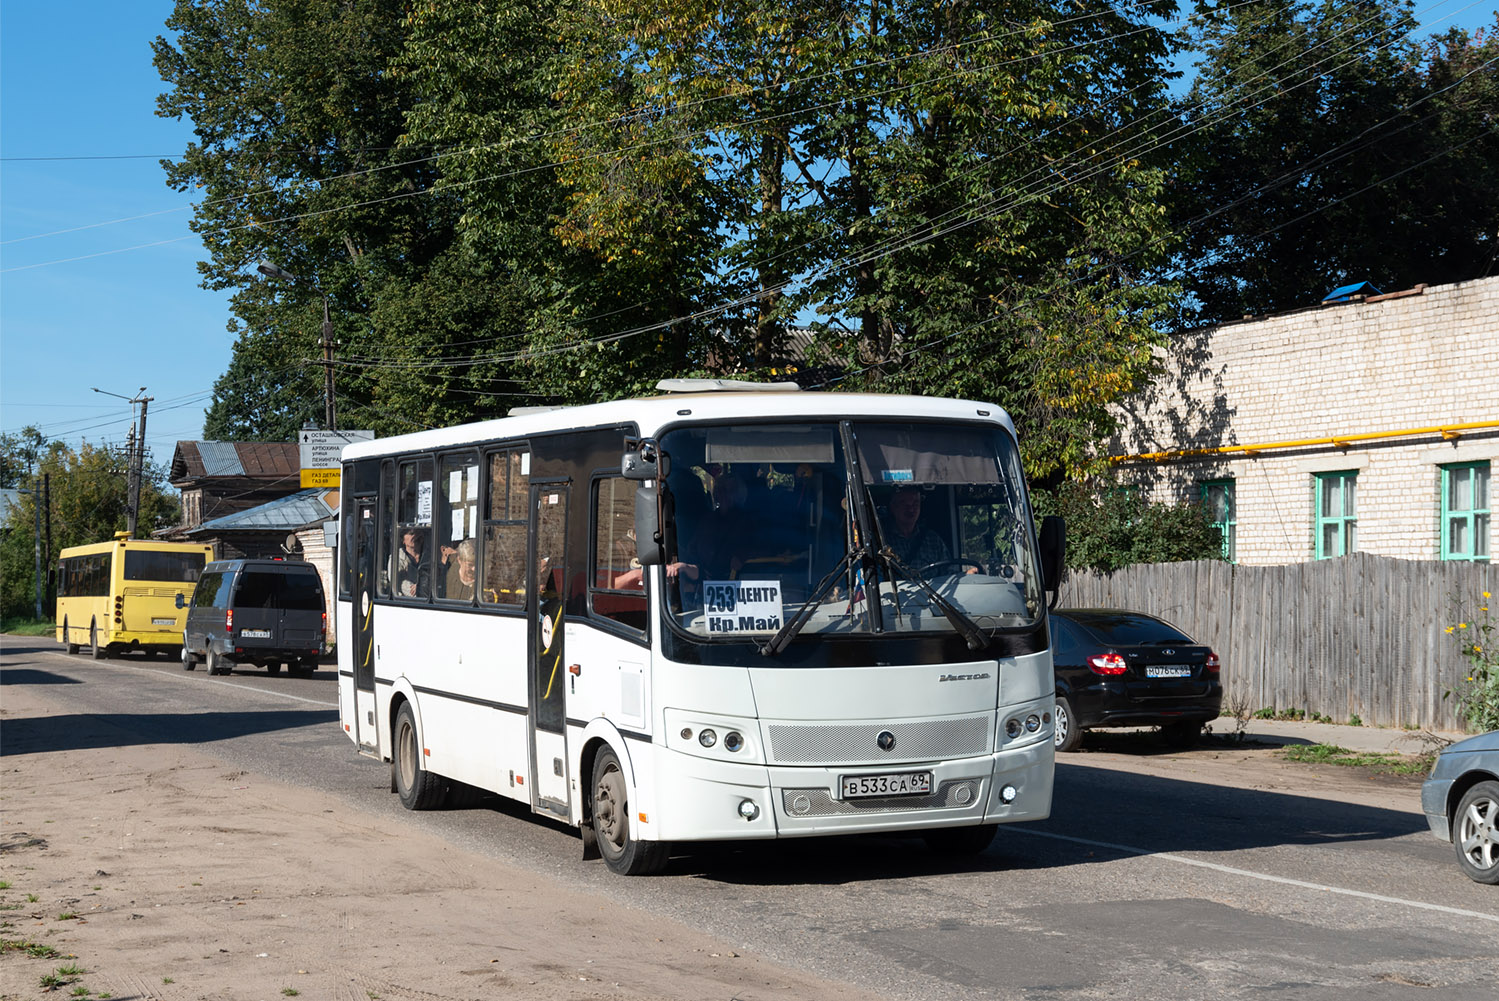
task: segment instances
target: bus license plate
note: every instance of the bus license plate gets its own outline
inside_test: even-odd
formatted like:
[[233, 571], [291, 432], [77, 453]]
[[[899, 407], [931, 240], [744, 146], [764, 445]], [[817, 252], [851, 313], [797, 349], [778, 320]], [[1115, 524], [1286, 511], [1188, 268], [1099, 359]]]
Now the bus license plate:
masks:
[[840, 776], [841, 798], [846, 799], [930, 794], [932, 787], [932, 774], [929, 770], [920, 772], [892, 773]]
[[271, 631], [263, 629], [243, 629], [240, 634], [242, 638], [271, 638]]
[[165, 626], [174, 626], [176, 622], [175, 618], [152, 618], [152, 625]]
[[1185, 665], [1159, 665], [1145, 667], [1145, 677], [1172, 678], [1181, 678], [1190, 677], [1192, 673], [1192, 667]]

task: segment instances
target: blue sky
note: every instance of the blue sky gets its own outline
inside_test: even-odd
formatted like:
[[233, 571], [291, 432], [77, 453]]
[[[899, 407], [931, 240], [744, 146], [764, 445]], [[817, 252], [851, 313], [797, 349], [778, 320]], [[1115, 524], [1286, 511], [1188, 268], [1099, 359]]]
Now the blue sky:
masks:
[[[32, 423], [50, 438], [123, 444], [133, 412], [126, 400], [91, 392], [93, 387], [129, 398], [144, 388], [151, 398], [146, 437], [154, 461], [166, 463], [177, 440], [201, 438], [202, 418], [214, 382], [228, 364], [232, 344], [226, 295], [201, 290], [195, 263], [205, 255], [199, 239], [189, 230], [190, 199], [167, 189], [157, 158], [179, 154], [191, 138], [191, 124], [155, 117], [155, 99], [163, 87], [151, 64], [150, 44], [173, 7], [171, 0], [7, 0], [0, 7], [0, 430], [13, 433]], [[1422, 0], [1417, 15], [1435, 30], [1455, 25], [1472, 30], [1494, 21], [1494, 0]]]

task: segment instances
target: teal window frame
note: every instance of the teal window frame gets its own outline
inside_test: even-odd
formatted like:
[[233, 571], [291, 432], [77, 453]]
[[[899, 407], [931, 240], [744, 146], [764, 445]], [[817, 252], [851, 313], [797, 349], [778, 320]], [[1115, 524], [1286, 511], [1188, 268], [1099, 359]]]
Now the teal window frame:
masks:
[[1315, 474], [1313, 504], [1314, 537], [1313, 541], [1315, 558], [1319, 560], [1347, 555], [1357, 551], [1357, 470], [1340, 470]]
[[[1236, 562], [1236, 509], [1235, 480], [1231, 478], [1200, 481], [1200, 500], [1209, 515], [1212, 525], [1219, 530], [1222, 536], [1221, 554], [1224, 560], [1231, 563]], [[1222, 501], [1220, 505], [1215, 497], [1215, 491]]]
[[1489, 562], [1489, 541], [1492, 495], [1491, 463], [1487, 460], [1441, 465], [1441, 511], [1439, 525], [1440, 558], [1446, 561]]

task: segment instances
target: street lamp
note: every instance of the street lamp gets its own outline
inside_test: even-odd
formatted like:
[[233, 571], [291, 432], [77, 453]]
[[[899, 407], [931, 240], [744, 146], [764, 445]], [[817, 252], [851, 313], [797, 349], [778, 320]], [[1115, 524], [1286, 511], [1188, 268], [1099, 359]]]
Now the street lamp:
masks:
[[327, 430], [336, 430], [334, 395], [334, 382], [332, 362], [332, 327], [329, 312], [329, 298], [318, 286], [316, 282], [302, 278], [269, 261], [264, 261], [258, 265], [257, 270], [264, 275], [279, 280], [309, 285], [323, 300], [322, 337], [323, 365], [324, 369], [325, 421]]

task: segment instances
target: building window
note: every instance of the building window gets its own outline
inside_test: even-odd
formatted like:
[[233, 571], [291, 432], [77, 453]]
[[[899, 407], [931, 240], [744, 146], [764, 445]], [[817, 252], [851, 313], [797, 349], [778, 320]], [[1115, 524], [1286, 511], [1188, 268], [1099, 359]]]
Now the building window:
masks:
[[1490, 495], [1489, 491], [1490, 463], [1486, 461], [1441, 466], [1442, 480], [1441, 517], [1441, 556], [1442, 560], [1487, 561], [1489, 557]]
[[1315, 558], [1321, 559], [1347, 555], [1357, 551], [1356, 483], [1357, 471], [1339, 471], [1316, 474], [1315, 523]]
[[1235, 485], [1232, 479], [1205, 481], [1201, 482], [1201, 502], [1206, 509], [1211, 523], [1220, 531], [1222, 539], [1221, 555], [1225, 561], [1235, 562], [1236, 524]]

